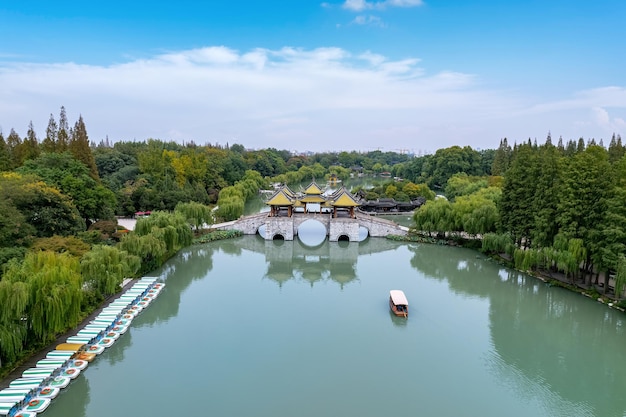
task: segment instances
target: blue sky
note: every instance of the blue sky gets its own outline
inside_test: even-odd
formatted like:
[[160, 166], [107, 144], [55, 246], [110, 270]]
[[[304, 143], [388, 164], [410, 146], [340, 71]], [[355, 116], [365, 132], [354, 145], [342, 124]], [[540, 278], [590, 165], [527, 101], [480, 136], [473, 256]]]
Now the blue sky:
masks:
[[143, 2], [111, 1], [105, 3], [32, 1], [0, 2], [0, 126], [6, 137], [12, 127], [24, 137], [30, 120], [40, 138], [44, 136], [50, 113], [58, 119], [59, 108], [65, 105], [71, 124], [82, 114], [91, 140], [143, 140], [149, 138], [206, 143], [240, 143], [248, 147], [299, 150], [404, 150], [426, 152], [453, 145], [495, 149], [504, 136], [514, 143], [536, 138], [541, 144], [550, 131], [553, 138], [609, 140], [612, 134], [626, 133], [625, 1], [567, 1], [353, 0], [333, 1]]

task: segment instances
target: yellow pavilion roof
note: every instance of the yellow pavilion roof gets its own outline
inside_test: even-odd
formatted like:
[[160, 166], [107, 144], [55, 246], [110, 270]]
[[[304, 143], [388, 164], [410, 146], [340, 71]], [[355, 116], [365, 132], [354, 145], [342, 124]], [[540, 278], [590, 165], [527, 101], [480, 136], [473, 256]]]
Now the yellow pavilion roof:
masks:
[[308, 195], [321, 195], [324, 191], [313, 181], [310, 185], [305, 188], [304, 193]]
[[355, 207], [360, 205], [354, 198], [354, 197], [343, 188], [337, 192], [333, 194], [332, 199], [332, 205], [339, 207]]
[[267, 205], [278, 206], [286, 206], [293, 205], [294, 201], [293, 197], [290, 196], [282, 189], [276, 192], [266, 203]]

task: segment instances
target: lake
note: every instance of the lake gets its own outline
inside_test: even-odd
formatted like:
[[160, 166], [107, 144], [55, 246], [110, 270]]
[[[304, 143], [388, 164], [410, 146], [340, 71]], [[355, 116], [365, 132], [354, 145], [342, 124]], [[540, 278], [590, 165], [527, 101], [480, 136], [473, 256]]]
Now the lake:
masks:
[[[157, 300], [134, 320], [129, 331], [99, 357], [59, 396], [45, 413], [46, 417], [111, 415], [169, 417], [173, 415], [287, 417], [414, 415], [418, 416], [508, 416], [623, 416], [626, 409], [626, 358], [623, 314], [589, 299], [503, 267], [470, 250], [436, 245], [391, 242], [385, 239], [306, 245], [299, 241], [266, 241], [258, 236], [247, 236], [184, 249], [156, 273], [168, 284]], [[395, 317], [389, 312], [388, 295], [391, 289], [403, 289], [410, 303], [408, 319]]]

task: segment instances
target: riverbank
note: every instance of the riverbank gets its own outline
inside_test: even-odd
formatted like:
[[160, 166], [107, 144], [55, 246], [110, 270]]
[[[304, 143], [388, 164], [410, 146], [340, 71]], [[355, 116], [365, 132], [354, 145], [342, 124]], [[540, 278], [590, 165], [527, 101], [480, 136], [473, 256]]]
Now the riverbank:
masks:
[[76, 334], [77, 330], [82, 328], [90, 322], [101, 313], [104, 308], [112, 301], [117, 298], [132, 286], [138, 279], [127, 280], [124, 285], [120, 293], [114, 294], [103, 301], [98, 308], [93, 311], [80, 322], [77, 327], [71, 329], [60, 335], [52, 342], [29, 355], [27, 354], [22, 361], [21, 361], [11, 369], [0, 373], [0, 390], [7, 388], [11, 381], [21, 377], [23, 372], [27, 369], [34, 367], [38, 361], [45, 358], [48, 352], [55, 349], [58, 344], [65, 343], [67, 338]]
[[463, 247], [474, 250], [488, 257], [494, 261], [508, 268], [521, 272], [538, 279], [551, 286], [557, 286], [575, 292], [604, 304], [610, 308], [618, 310], [622, 312], [626, 311], [619, 299], [613, 295], [604, 293], [604, 288], [594, 284], [588, 285], [584, 285], [578, 282], [572, 282], [565, 274], [557, 272], [538, 270], [528, 270], [524, 271], [517, 268], [516, 269], [512, 259], [505, 254], [486, 254], [481, 251], [482, 244], [480, 239], [467, 239], [463, 237], [440, 239], [432, 237], [413, 234], [408, 236], [392, 235], [386, 237], [392, 240]]

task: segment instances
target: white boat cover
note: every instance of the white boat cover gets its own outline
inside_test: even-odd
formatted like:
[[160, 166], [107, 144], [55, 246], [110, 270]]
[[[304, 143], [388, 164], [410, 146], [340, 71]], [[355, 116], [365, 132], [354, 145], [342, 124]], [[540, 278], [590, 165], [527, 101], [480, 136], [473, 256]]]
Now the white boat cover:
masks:
[[403, 291], [399, 290], [391, 290], [390, 292], [390, 296], [392, 300], [392, 302], [396, 305], [407, 305], [408, 307], [408, 301]]

